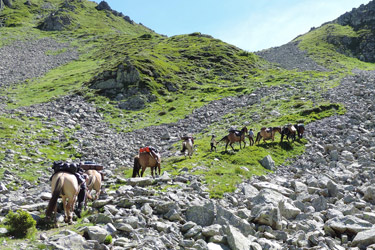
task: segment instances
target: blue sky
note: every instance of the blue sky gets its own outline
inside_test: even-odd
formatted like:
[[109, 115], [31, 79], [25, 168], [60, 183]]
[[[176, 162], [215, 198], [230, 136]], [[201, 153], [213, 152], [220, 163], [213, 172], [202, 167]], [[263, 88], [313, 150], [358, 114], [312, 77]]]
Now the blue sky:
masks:
[[[322, 24], [335, 19], [346, 12], [358, 7], [362, 4], [367, 4], [370, 0], [235, 0], [231, 1], [225, 0], [105, 0], [112, 8], [128, 16], [137, 23], [141, 23], [158, 33], [169, 36], [199, 32], [210, 35], [223, 41], [234, 45], [240, 48], [251, 52], [282, 45], [290, 41], [296, 37], [309, 31], [311, 27], [318, 27]], [[95, 0], [98, 4], [99, 0]]]

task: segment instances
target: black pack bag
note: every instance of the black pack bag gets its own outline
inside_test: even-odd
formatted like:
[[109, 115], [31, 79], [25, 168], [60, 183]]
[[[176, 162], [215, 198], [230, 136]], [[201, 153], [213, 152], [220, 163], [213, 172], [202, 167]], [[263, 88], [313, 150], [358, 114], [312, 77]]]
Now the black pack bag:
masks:
[[52, 169], [53, 169], [55, 173], [61, 171], [62, 171], [64, 163], [63, 161], [54, 161], [53, 164]]
[[78, 166], [74, 163], [69, 163], [71, 164], [61, 161], [56, 161], [54, 162], [52, 167], [55, 173], [63, 171], [68, 172], [73, 174], [77, 173], [78, 169]]

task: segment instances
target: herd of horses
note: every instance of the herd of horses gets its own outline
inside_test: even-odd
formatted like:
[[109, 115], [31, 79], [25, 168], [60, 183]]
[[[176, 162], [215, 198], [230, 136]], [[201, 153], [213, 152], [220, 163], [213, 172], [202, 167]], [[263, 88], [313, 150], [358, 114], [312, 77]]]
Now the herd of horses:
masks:
[[[276, 132], [281, 134], [281, 142], [283, 142], [284, 137], [289, 141], [290, 138], [294, 142], [297, 136], [302, 139], [305, 128], [303, 124], [297, 124], [293, 125], [289, 124], [283, 127], [280, 126], [276, 127], [262, 127], [256, 136], [255, 143], [259, 143], [263, 138], [263, 141], [270, 140], [274, 141], [275, 136]], [[239, 142], [241, 150], [242, 146], [241, 143], [243, 142], [245, 148], [246, 144], [245, 138], [248, 138], [251, 147], [253, 138], [248, 134], [248, 130], [246, 126], [239, 131], [235, 130], [230, 131], [229, 134], [225, 136], [217, 142], [219, 143], [223, 141], [226, 143], [225, 150], [226, 152], [228, 145], [234, 150], [233, 146], [232, 146], [235, 142]]]
[[[50, 200], [46, 212], [46, 217], [51, 217], [52, 213], [56, 211], [58, 198], [62, 197], [63, 206], [65, 215], [64, 220], [67, 223], [71, 224], [73, 221], [73, 210], [76, 199], [80, 189], [76, 176], [73, 174], [65, 172], [59, 172], [53, 175], [51, 183], [52, 198]], [[276, 132], [281, 134], [281, 143], [285, 137], [289, 143], [290, 138], [293, 142], [297, 136], [302, 139], [305, 129], [304, 124], [297, 124], [293, 125], [289, 124], [283, 127], [262, 127], [256, 136], [255, 143], [260, 143], [262, 138], [264, 142], [267, 140], [274, 140]], [[151, 167], [151, 174], [154, 179], [154, 172], [158, 171], [158, 175], [160, 175], [161, 169], [161, 156], [157, 151], [152, 154], [148, 152], [140, 152], [134, 158], [134, 163], [132, 177], [142, 177], [147, 167]], [[86, 178], [87, 190], [87, 198], [93, 200], [99, 198], [101, 187], [102, 178], [99, 172], [95, 170], [87, 170], [85, 173], [88, 178]], [[234, 151], [233, 144], [238, 141], [242, 149], [242, 141], [244, 144], [244, 148], [246, 145], [245, 138], [249, 139], [250, 147], [254, 139], [248, 134], [249, 130], [244, 126], [240, 131], [232, 130], [220, 140], [216, 143], [226, 142], [225, 151], [227, 151], [228, 144]], [[186, 156], [186, 151], [190, 159], [192, 155], [194, 147], [193, 148], [194, 141], [192, 137], [182, 137], [182, 148], [181, 152]], [[95, 199], [91, 195], [92, 189], [96, 191]], [[86, 206], [87, 200], [86, 198], [85, 205]]]

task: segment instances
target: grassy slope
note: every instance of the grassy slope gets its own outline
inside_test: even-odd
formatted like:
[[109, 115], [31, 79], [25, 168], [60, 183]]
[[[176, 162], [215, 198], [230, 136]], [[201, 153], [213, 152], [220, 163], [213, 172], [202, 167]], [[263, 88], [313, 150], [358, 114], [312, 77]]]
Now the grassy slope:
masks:
[[[199, 34], [181, 35], [168, 38], [154, 33], [140, 25], [131, 25], [120, 18], [94, 9], [95, 3], [83, 1], [84, 8], [78, 4], [74, 12], [69, 12], [74, 21], [68, 30], [60, 32], [44, 32], [34, 28], [41, 20], [36, 18], [41, 6], [27, 7], [21, 1], [15, 1], [15, 9], [5, 8], [0, 17], [9, 16], [7, 24], [14, 27], [1, 28], [0, 46], [10, 45], [13, 41], [50, 37], [60, 42], [70, 42], [80, 53], [79, 60], [64, 65], [37, 79], [32, 79], [24, 83], [5, 90], [0, 90], [0, 94], [11, 96], [13, 101], [7, 106], [11, 109], [49, 101], [60, 96], [73, 93], [83, 94], [89, 101], [95, 102], [108, 121], [121, 132], [149, 126], [177, 121], [209, 101], [231, 96], [251, 93], [254, 88], [274, 85], [285, 86], [303, 85], [306, 92], [280, 100], [263, 98], [262, 102], [242, 110], [238, 110], [224, 118], [228, 123], [214, 124], [197, 136], [197, 153], [192, 160], [183, 160], [179, 157], [166, 159], [163, 164], [163, 169], [176, 173], [184, 167], [196, 170], [194, 172], [205, 177], [209, 189], [213, 197], [220, 197], [224, 192], [233, 190], [235, 184], [253, 174], [264, 174], [265, 170], [260, 165], [258, 161], [266, 155], [271, 154], [276, 163], [280, 164], [302, 153], [305, 141], [288, 144], [271, 143], [238, 151], [234, 154], [223, 153], [223, 146], [219, 147], [218, 153], [209, 153], [209, 135], [214, 132], [219, 138], [225, 134], [228, 124], [242, 126], [242, 121], [249, 121], [249, 126], [256, 130], [263, 126], [273, 126], [293, 122], [308, 122], [335, 114], [342, 114], [345, 110], [342, 106], [326, 103], [320, 96], [320, 92], [338, 84], [340, 79], [354, 68], [370, 69], [374, 66], [339, 54], [324, 39], [327, 34], [343, 34], [356, 35], [349, 28], [334, 25], [320, 28], [299, 38], [301, 49], [306, 50], [318, 62], [333, 71], [327, 72], [298, 72], [275, 68], [253, 55], [223, 42]], [[74, 150], [75, 143], [68, 135], [74, 133], [75, 127], [66, 132], [66, 144], [60, 145], [55, 142], [54, 129], [63, 130], [39, 118], [23, 117], [19, 116], [7, 117], [3, 115], [1, 123], [7, 139], [0, 145], [0, 159], [4, 159], [6, 149], [11, 149], [18, 153], [11, 162], [15, 166], [13, 170], [20, 176], [35, 182], [40, 163], [32, 160], [43, 154], [46, 163], [58, 158], [79, 157]], [[118, 110], [111, 100], [100, 96], [88, 88], [89, 82], [97, 75], [107, 71], [115, 71], [126, 57], [141, 73], [142, 80], [147, 83], [157, 101], [149, 104], [142, 112]], [[39, 136], [48, 143], [35, 145], [33, 151], [27, 152], [16, 143], [27, 143]], [[169, 93], [163, 85], [166, 81], [176, 84], [178, 91]], [[25, 174], [22, 169], [25, 165], [34, 166]], [[52, 6], [58, 7], [62, 1], [51, 0]], [[281, 115], [277, 117], [269, 115], [274, 109]], [[40, 0], [32, 3], [39, 5], [45, 2]], [[10, 133], [10, 127], [19, 133]], [[48, 9], [40, 14], [48, 15]], [[248, 172], [239, 167], [247, 167]], [[175, 145], [176, 152], [180, 145]], [[142, 36], [146, 33], [152, 36]], [[48, 53], [60, 53], [52, 51]], [[136, 116], [136, 122], [132, 122]]]

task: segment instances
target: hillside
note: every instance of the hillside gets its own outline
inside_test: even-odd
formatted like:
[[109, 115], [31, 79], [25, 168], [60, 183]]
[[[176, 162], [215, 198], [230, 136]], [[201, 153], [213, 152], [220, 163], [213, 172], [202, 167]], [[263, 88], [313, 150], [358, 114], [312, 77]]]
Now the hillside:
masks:
[[[362, 35], [374, 27], [370, 17], [372, 2], [308, 32], [285, 45], [252, 54], [200, 32], [170, 37], [162, 36], [111, 8], [104, 1], [99, 4], [86, 0], [10, 1], [0, 0], [0, 191], [0, 223], [9, 210], [23, 209], [29, 211], [38, 222], [37, 239], [12, 240], [0, 229], [0, 239], [5, 249], [71, 249], [107, 249], [102, 236], [112, 235], [114, 249], [212, 249], [239, 249], [241, 245], [263, 248], [345, 248], [349, 246], [369, 246], [371, 241], [361, 242], [356, 236], [373, 228], [373, 198], [371, 184], [374, 149], [374, 75], [370, 49], [363, 50], [373, 38]], [[51, 165], [54, 160], [80, 161], [91, 160], [105, 165], [104, 191], [97, 201], [90, 203], [84, 217], [71, 226], [64, 224], [62, 231], [43, 226], [46, 203], [50, 196]], [[213, 133], [219, 141], [231, 126], [252, 128], [257, 132], [261, 127], [282, 126], [289, 123], [305, 123], [306, 136], [293, 142], [280, 142], [280, 135], [273, 141], [245, 147], [226, 150], [222, 142], [217, 145], [217, 152], [210, 152], [210, 138]], [[154, 145], [162, 155], [162, 175], [152, 180], [148, 168], [145, 178], [131, 178], [133, 159], [140, 146]], [[192, 134], [195, 139], [195, 152], [191, 159], [181, 156], [181, 136]]]

